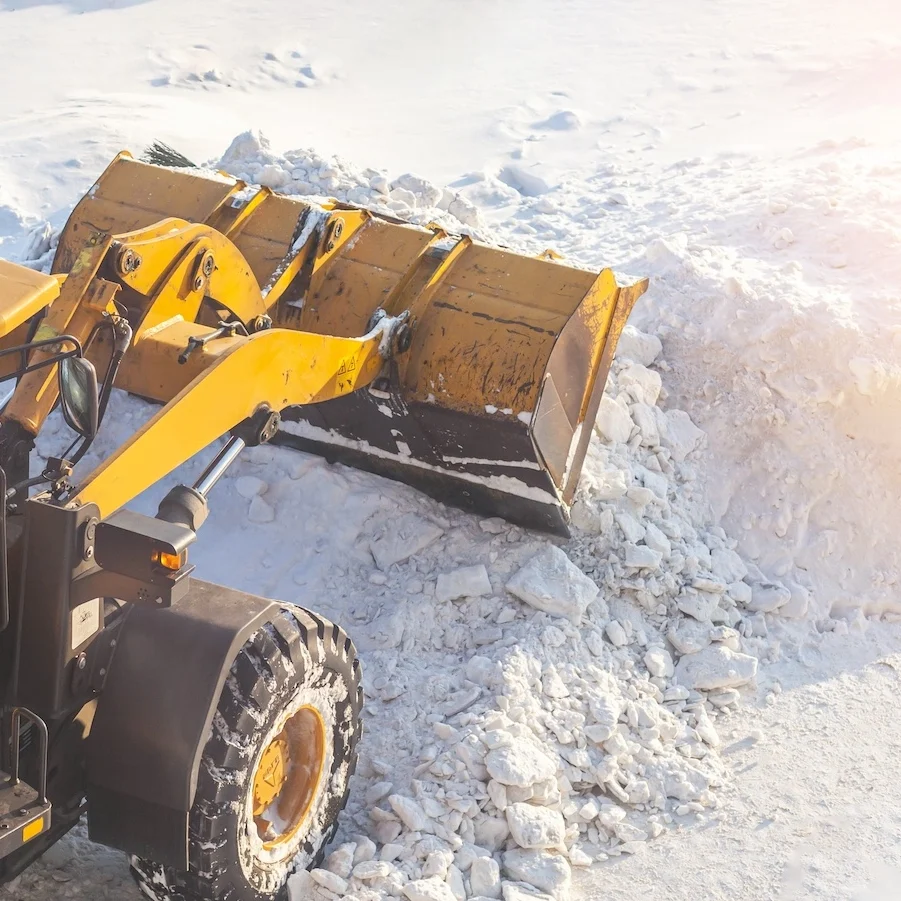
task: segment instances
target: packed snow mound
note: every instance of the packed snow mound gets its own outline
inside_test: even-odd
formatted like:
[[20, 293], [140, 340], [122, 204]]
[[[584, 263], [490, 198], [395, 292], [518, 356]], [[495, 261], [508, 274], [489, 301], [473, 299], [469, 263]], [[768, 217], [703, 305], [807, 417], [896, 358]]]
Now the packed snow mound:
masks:
[[274, 152], [265, 136], [255, 131], [248, 131], [236, 137], [215, 167], [249, 183], [263, 185], [283, 194], [335, 199], [371, 209], [375, 212], [397, 217], [424, 226], [434, 223], [456, 233], [465, 233], [480, 238], [483, 226], [476, 206], [461, 195], [435, 185], [425, 179], [409, 173], [390, 180], [382, 171], [370, 168], [361, 169], [339, 158], [326, 158], [311, 150], [289, 151], [283, 154]]

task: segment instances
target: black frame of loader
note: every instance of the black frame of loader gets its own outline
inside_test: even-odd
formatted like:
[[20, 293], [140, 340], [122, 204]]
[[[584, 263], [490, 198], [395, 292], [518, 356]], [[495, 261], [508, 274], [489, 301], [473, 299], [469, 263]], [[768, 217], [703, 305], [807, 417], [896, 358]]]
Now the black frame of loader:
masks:
[[[180, 555], [197, 535], [190, 528], [122, 509], [102, 522], [93, 504], [67, 510], [46, 493], [26, 500], [19, 515], [0, 514], [3, 571], [1, 581], [8, 589], [8, 621], [0, 636], [0, 690], [3, 696], [0, 812], [0, 881], [8, 881], [27, 867], [87, 813], [91, 839], [184, 870], [188, 865], [188, 815], [193, 803], [201, 754], [229, 667], [246, 640], [279, 610], [274, 602], [191, 578], [192, 565], [171, 572], [151, 562], [160, 553]], [[73, 610], [100, 601], [99, 627], [73, 648]], [[23, 841], [23, 828], [42, 817], [53, 818], [36, 836]], [[3, 796], [19, 787], [22, 807], [4, 811]], [[15, 712], [31, 721], [27, 730], [14, 729]], [[39, 788], [46, 780], [49, 804], [43, 802]], [[5, 487], [6, 473], [0, 468], [0, 485]], [[24, 781], [12, 783], [17, 771]]]

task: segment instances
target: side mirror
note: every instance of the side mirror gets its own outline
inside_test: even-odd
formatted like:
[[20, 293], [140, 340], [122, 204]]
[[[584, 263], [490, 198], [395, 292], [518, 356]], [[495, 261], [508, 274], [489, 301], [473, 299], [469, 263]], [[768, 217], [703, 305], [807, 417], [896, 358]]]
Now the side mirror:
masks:
[[65, 420], [70, 427], [84, 438], [93, 439], [98, 431], [99, 405], [98, 382], [95, 368], [92, 363], [83, 357], [71, 356], [62, 360], [59, 365], [59, 382], [61, 406]]

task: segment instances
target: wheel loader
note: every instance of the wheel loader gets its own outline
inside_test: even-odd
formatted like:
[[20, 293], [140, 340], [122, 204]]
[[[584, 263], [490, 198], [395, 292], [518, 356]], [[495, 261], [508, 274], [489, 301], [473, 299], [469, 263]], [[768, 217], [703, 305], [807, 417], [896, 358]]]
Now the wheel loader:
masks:
[[[407, 482], [447, 503], [562, 534], [618, 337], [646, 282], [620, 287], [609, 270], [594, 272], [568, 266], [551, 254], [533, 258], [335, 202], [319, 204], [250, 187], [216, 171], [152, 165], [122, 152], [76, 206], [62, 233], [49, 275], [0, 260], [0, 378], [15, 385], [0, 417], [0, 692], [0, 881], [15, 877], [86, 815], [90, 837], [129, 854], [136, 879], [148, 898], [184, 901], [272, 901], [283, 897], [290, 872], [319, 862], [348, 795], [361, 729], [360, 665], [348, 634], [312, 611], [195, 579], [188, 552], [208, 514], [210, 491], [245, 447], [272, 441]], [[115, 387], [160, 405], [146, 424], [90, 472], [83, 465]], [[166, 493], [152, 518], [126, 505], [196, 454], [210, 459], [198, 482]], [[32, 450], [49, 415], [61, 415], [75, 437], [44, 462]]]

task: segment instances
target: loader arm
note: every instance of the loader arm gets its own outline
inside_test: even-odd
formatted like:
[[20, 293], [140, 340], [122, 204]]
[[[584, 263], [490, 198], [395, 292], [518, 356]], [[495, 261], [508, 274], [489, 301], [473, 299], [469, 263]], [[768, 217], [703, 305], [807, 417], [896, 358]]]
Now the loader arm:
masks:
[[129, 440], [86, 478], [69, 501], [69, 505], [96, 504], [105, 518], [186, 461], [265, 406], [276, 412], [290, 406], [317, 403], [345, 395], [370, 384], [380, 373], [387, 357], [391, 355], [404, 317], [385, 317], [365, 336], [358, 339], [333, 337], [280, 329], [266, 330], [242, 339], [231, 345]]

